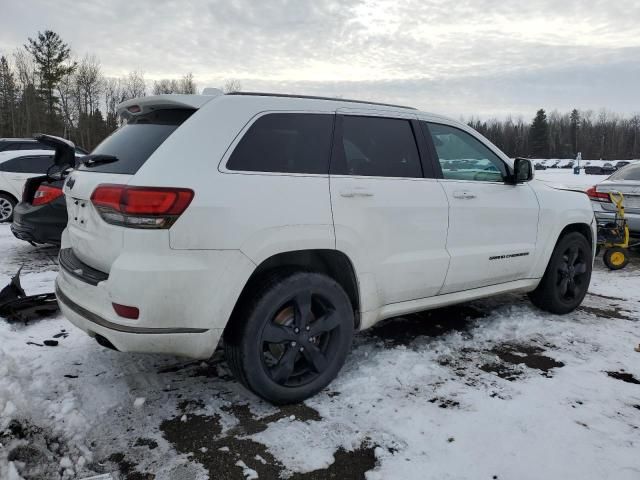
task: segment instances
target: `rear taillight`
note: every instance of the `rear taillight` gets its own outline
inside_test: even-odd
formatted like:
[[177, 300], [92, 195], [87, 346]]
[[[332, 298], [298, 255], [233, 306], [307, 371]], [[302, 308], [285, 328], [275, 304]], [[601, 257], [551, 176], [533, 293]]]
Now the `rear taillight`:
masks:
[[194, 197], [194, 193], [191, 189], [156, 187], [143, 187], [112, 184], [104, 184], [97, 187], [91, 197], [91, 201], [103, 219], [108, 223], [133, 228], [162, 229], [170, 228], [186, 209]]
[[37, 206], [46, 204], [51, 202], [63, 195], [63, 192], [61, 188], [50, 186], [44, 185], [40, 185], [36, 191], [33, 198], [32, 202], [31, 202], [33, 206]]
[[607, 202], [611, 203], [611, 199], [609, 193], [603, 192], [598, 192], [595, 185], [592, 187], [586, 190], [588, 197], [592, 200], [600, 202]]

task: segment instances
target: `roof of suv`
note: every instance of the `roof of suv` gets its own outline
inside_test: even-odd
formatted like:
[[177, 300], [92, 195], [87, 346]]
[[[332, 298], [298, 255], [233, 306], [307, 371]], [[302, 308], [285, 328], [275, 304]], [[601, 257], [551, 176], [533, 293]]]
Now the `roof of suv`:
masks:
[[118, 114], [126, 118], [139, 114], [147, 113], [154, 110], [163, 109], [185, 108], [190, 109], [199, 109], [212, 100], [217, 99], [235, 97], [260, 97], [264, 99], [270, 98], [283, 101], [287, 99], [311, 102], [332, 102], [340, 105], [344, 108], [357, 108], [357, 106], [369, 106], [378, 110], [387, 109], [397, 112], [413, 113], [432, 118], [443, 119], [456, 124], [461, 123], [449, 118], [436, 114], [420, 111], [413, 107], [384, 103], [331, 97], [257, 92], [232, 92], [225, 94], [220, 93], [200, 95], [188, 94], [166, 94], [134, 98], [121, 103], [117, 107]]
[[272, 97], [293, 98], [317, 100], [326, 100], [330, 101], [352, 103], [399, 108], [417, 110], [413, 107], [392, 104], [366, 101], [362, 100], [347, 99], [335, 97], [316, 96], [288, 94], [255, 92], [231, 92], [226, 95], [253, 96], [263, 96]]

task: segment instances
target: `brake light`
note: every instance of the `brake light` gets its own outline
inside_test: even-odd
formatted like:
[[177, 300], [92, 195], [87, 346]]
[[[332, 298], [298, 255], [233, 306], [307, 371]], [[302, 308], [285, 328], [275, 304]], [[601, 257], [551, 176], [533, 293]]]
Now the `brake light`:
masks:
[[586, 190], [586, 193], [591, 200], [602, 202], [607, 202], [611, 203], [611, 199], [609, 193], [603, 192], [599, 192], [596, 190], [596, 186], [593, 186]]
[[112, 184], [103, 184], [96, 188], [91, 197], [91, 201], [103, 219], [108, 223], [133, 228], [140, 228], [163, 229], [170, 228], [190, 204], [194, 196], [194, 192], [190, 189], [158, 187], [143, 187]]
[[61, 188], [50, 186], [44, 185], [39, 186], [34, 195], [32, 202], [31, 202], [33, 206], [37, 206], [46, 204], [51, 202], [63, 195], [63, 192]]

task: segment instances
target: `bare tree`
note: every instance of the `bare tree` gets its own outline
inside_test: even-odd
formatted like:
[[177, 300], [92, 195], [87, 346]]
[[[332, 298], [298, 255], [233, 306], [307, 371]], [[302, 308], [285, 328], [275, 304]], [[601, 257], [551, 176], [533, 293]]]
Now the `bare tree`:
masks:
[[197, 86], [194, 79], [193, 75], [190, 71], [180, 79], [179, 83], [180, 93], [187, 94], [197, 94]]
[[96, 57], [87, 55], [78, 64], [77, 70], [75, 74], [75, 80], [78, 96], [80, 112], [87, 115], [92, 115], [99, 107], [100, 98], [104, 88], [104, 79], [101, 72], [100, 64]]
[[146, 82], [144, 78], [144, 73], [136, 71], [132, 71], [122, 80], [123, 94], [122, 101], [129, 99], [141, 97], [146, 96]]
[[57, 87], [57, 91], [60, 102], [60, 108], [63, 118], [64, 131], [63, 136], [68, 137], [70, 131], [76, 128], [79, 111], [78, 108], [77, 93], [75, 77], [73, 74], [68, 74], [62, 77]]
[[242, 90], [242, 86], [240, 81], [236, 79], [228, 79], [224, 84], [222, 89], [224, 93], [228, 93], [239, 92]]
[[154, 82], [153, 89], [153, 95], [172, 94], [196, 94], [197, 88], [192, 73], [188, 73], [178, 80], [172, 79], [162, 79]]
[[118, 78], [109, 78], [105, 80], [104, 89], [104, 95], [105, 117], [107, 131], [112, 131], [118, 127], [117, 106], [125, 97], [122, 86], [122, 80]]
[[162, 80], [154, 81], [153, 90], [152, 88], [153, 95], [157, 95], [168, 94], [174, 93], [177, 88], [177, 81], [170, 79], [160, 79]]

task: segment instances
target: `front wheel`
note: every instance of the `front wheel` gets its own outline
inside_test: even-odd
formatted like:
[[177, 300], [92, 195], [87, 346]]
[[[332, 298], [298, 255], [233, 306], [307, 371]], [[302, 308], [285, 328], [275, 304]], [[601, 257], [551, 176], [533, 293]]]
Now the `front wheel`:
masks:
[[244, 295], [224, 335], [225, 354], [228, 363], [235, 376], [248, 388], [261, 397], [275, 404], [284, 404], [302, 401], [321, 390], [335, 378], [343, 364], [350, 349], [354, 330], [354, 312], [348, 296], [339, 284], [325, 275], [309, 272], [282, 273], [271, 274], [256, 286], [247, 299]]
[[564, 314], [569, 313], [579, 306], [587, 293], [592, 271], [592, 247], [585, 236], [577, 232], [572, 232], [562, 237], [558, 242], [553, 252], [542, 280], [536, 289], [529, 294], [531, 300], [537, 307], [555, 314]]

